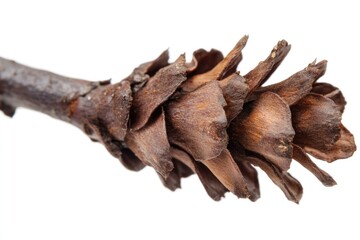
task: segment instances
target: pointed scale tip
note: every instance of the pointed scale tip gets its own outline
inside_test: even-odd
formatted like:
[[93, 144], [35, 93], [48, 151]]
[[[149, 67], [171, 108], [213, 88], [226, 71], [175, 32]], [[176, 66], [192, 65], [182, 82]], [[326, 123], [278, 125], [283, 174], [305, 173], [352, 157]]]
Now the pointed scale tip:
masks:
[[182, 54], [177, 58], [175, 62], [178, 64], [183, 65], [184, 65], [186, 61], [186, 56], [184, 52], [183, 54]]
[[250, 35], [244, 35], [237, 43], [234, 48], [234, 49], [239, 48], [240, 48], [241, 51], [245, 46], [248, 40], [249, 36]]

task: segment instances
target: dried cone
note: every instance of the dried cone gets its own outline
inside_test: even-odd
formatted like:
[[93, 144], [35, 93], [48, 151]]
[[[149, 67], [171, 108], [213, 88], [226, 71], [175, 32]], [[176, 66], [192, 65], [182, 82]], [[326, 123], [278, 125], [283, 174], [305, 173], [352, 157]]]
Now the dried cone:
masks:
[[[210, 196], [218, 201], [227, 190], [242, 198], [250, 198], [253, 202], [260, 197], [259, 183], [255, 166], [266, 172], [273, 182], [279, 186], [289, 200], [299, 202], [302, 195], [302, 185], [288, 173], [293, 158], [312, 173], [326, 186], [332, 186], [336, 184], [332, 177], [318, 167], [307, 154], [329, 162], [339, 159], [350, 157], [356, 149], [353, 136], [341, 123], [341, 116], [346, 102], [340, 91], [329, 84], [315, 82], [325, 73], [327, 61], [312, 62], [306, 67], [283, 81], [273, 85], [262, 87], [264, 83], [278, 67], [290, 50], [290, 46], [283, 40], [276, 45], [265, 60], [261, 62], [250, 72], [242, 76], [235, 70], [242, 58], [242, 50], [246, 44], [248, 37], [244, 36], [224, 59], [218, 50], [205, 51], [201, 49], [194, 52], [192, 63], [186, 64], [183, 56], [170, 65], [164, 64], [164, 54], [154, 61], [141, 66], [124, 81], [129, 81], [135, 93], [130, 116], [130, 128], [125, 143], [144, 164], [153, 166], [158, 172], [165, 186], [173, 190], [180, 186], [180, 178], [196, 172]], [[140, 136], [136, 133], [152, 129], [153, 134]], [[154, 122], [162, 121], [161, 127], [155, 127]], [[165, 135], [170, 144], [163, 144]], [[163, 152], [171, 153], [163, 157]], [[165, 172], [158, 166], [164, 166]], [[156, 160], [153, 164], [149, 159]], [[136, 79], [146, 79], [140, 82]], [[156, 150], [157, 155], [151, 155]], [[154, 66], [159, 66], [155, 71]]]
[[[248, 37], [244, 36], [225, 58], [218, 50], [207, 51], [202, 49], [195, 51], [191, 62], [186, 64], [184, 54], [173, 63], [168, 63], [168, 51], [163, 52], [156, 60], [141, 65], [128, 77], [119, 84], [101, 83], [105, 86], [78, 96], [73, 102], [70, 122], [80, 127], [94, 140], [99, 141], [130, 170], [140, 171], [146, 165], [154, 168], [165, 186], [172, 190], [179, 188], [181, 179], [196, 173], [209, 196], [215, 200], [220, 200], [228, 190], [240, 198], [248, 198], [255, 202], [260, 196], [259, 184], [256, 167], [260, 168], [284, 193], [289, 200], [298, 203], [302, 195], [302, 185], [288, 172], [293, 158], [316, 176], [326, 186], [332, 186], [336, 184], [333, 178], [314, 163], [307, 154], [328, 162], [350, 157], [356, 149], [353, 135], [342, 125], [341, 118], [346, 102], [340, 90], [330, 84], [316, 82], [326, 71], [326, 61], [312, 62], [303, 69], [277, 84], [261, 87], [281, 63], [291, 48], [286, 41], [282, 40], [273, 48], [268, 57], [248, 73], [242, 76], [236, 69], [242, 58], [242, 50], [246, 44]], [[13, 108], [3, 102], [0, 108], [8, 115], [13, 115]], [[84, 106], [90, 106], [95, 109], [94, 113], [85, 115], [79, 110]], [[105, 103], [107, 107], [97, 108]]]

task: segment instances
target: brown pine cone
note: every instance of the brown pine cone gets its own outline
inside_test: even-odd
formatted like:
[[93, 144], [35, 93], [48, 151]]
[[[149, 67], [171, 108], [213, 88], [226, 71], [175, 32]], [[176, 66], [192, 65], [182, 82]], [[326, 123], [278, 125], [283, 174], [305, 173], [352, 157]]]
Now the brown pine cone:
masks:
[[[147, 165], [154, 168], [165, 186], [172, 190], [179, 188], [181, 179], [196, 173], [210, 197], [219, 201], [228, 190], [242, 198], [249, 198], [252, 202], [261, 197], [256, 167], [264, 171], [269, 177], [284, 193], [289, 200], [298, 203], [302, 195], [302, 187], [299, 181], [288, 173], [293, 158], [316, 176], [326, 187], [337, 184], [330, 175], [317, 167], [307, 154], [328, 162], [350, 157], [356, 149], [353, 135], [342, 125], [341, 118], [346, 102], [339, 89], [327, 83], [316, 82], [325, 73], [327, 61], [323, 61], [311, 63], [303, 69], [277, 84], [262, 86], [284, 59], [290, 50], [290, 46], [284, 39], [276, 45], [265, 60], [260, 62], [255, 68], [243, 76], [237, 71], [237, 67], [242, 58], [242, 50], [246, 44], [248, 37], [244, 36], [226, 57], [216, 50], [207, 51], [203, 49], [195, 51], [191, 62], [186, 64], [184, 54], [173, 63], [168, 63], [168, 51], [163, 52], [156, 60], [141, 65], [128, 77], [116, 85], [109, 82], [92, 83], [79, 80], [71, 80], [71, 88], [62, 90], [61, 101], [54, 100], [52, 108], [40, 104], [45, 99], [19, 101], [11, 91], [18, 93], [24, 91], [7, 83], [6, 79], [15, 78], [5, 70], [11, 68], [22, 69], [17, 81], [27, 78], [28, 72], [33, 71], [34, 83], [44, 75], [60, 77], [2, 60], [0, 64], [0, 108], [5, 114], [12, 116], [19, 105], [35, 109], [69, 122], [81, 128], [92, 140], [100, 142], [130, 170], [138, 171]], [[36, 92], [48, 91], [45, 87]]]

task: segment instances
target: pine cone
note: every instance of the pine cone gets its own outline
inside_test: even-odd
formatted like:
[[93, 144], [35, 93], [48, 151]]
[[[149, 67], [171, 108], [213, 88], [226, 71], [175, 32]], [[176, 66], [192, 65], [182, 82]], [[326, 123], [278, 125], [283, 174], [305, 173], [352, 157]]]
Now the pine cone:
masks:
[[353, 136], [341, 123], [341, 116], [346, 103], [342, 94], [338, 89], [327, 83], [317, 83], [318, 79], [325, 73], [327, 61], [312, 62], [305, 68], [279, 83], [264, 87], [260, 87], [277, 68], [290, 50], [290, 46], [285, 40], [281, 41], [274, 47], [269, 56], [251, 71], [243, 76], [236, 72], [237, 66], [242, 58], [242, 50], [246, 44], [248, 37], [244, 36], [224, 59], [218, 50], [205, 51], [201, 49], [194, 52], [192, 63], [186, 64], [184, 56], [180, 56], [174, 63], [167, 65], [168, 53], [164, 53], [157, 59], [138, 68], [124, 81], [129, 81], [133, 90], [133, 103], [130, 116], [131, 127], [125, 139], [126, 146], [139, 158], [138, 163], [153, 166], [159, 174], [165, 186], [172, 190], [180, 187], [180, 179], [196, 172], [208, 193], [213, 199], [219, 200], [227, 190], [242, 198], [250, 198], [253, 202], [261, 196], [255, 165], [265, 172], [275, 184], [279, 186], [289, 200], [299, 202], [302, 195], [302, 185], [288, 173], [292, 159], [297, 161], [311, 172], [326, 186], [337, 184], [331, 176], [316, 166], [307, 153], [317, 158], [331, 162], [338, 159], [350, 157], [356, 149]]
[[[242, 50], [246, 44], [248, 37], [244, 36], [225, 58], [218, 50], [207, 51], [203, 49], [195, 51], [191, 62], [186, 64], [184, 55], [180, 56], [174, 63], [168, 64], [168, 51], [163, 52], [156, 60], [141, 65], [128, 77], [115, 85], [109, 82], [87, 83], [86, 87], [77, 87], [76, 94], [71, 95], [54, 110], [47, 113], [80, 127], [92, 140], [100, 142], [130, 170], [138, 171], [147, 166], [153, 167], [166, 187], [172, 190], [179, 188], [181, 179], [196, 173], [209, 196], [215, 200], [220, 200], [228, 190], [238, 197], [256, 201], [260, 196], [259, 184], [256, 167], [264, 171], [269, 177], [284, 193], [289, 200], [298, 203], [302, 195], [302, 185], [288, 173], [293, 158], [311, 172], [327, 187], [337, 184], [330, 175], [318, 167], [307, 154], [328, 162], [350, 157], [356, 149], [353, 135], [342, 125], [341, 118], [346, 102], [339, 89], [327, 83], [316, 82], [326, 71], [327, 61], [313, 62], [303, 69], [277, 84], [261, 87], [281, 63], [290, 50], [290, 46], [284, 39], [276, 45], [265, 60], [260, 62], [253, 70], [243, 76], [236, 70], [239, 63], [242, 59]], [[11, 103], [11, 96], [4, 97], [0, 96], [0, 108], [9, 116], [14, 115], [16, 104]], [[26, 103], [22, 105], [46, 112], [40, 105], [35, 107]]]

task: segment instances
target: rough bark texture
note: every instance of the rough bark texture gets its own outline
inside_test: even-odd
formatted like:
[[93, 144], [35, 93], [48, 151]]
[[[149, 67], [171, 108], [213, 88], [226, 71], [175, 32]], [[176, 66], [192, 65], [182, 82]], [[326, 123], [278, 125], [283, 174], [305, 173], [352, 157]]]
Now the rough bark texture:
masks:
[[35, 69], [24, 66], [12, 61], [0, 58], [0, 80], [1, 78], [0, 87], [1, 101], [3, 105], [7, 105], [10, 110], [12, 108], [10, 116], [15, 113], [15, 108], [20, 107], [24, 107], [45, 113], [56, 118], [70, 122], [72, 112], [70, 107], [72, 103], [80, 97], [86, 95], [93, 90], [102, 85], [108, 84], [108, 82], [92, 82], [76, 79], [64, 77], [50, 72]]
[[260, 196], [260, 185], [256, 167], [265, 172], [269, 177], [284, 193], [289, 200], [299, 203], [303, 192], [301, 184], [289, 173], [292, 159], [294, 159], [316, 176], [326, 186], [334, 186], [336, 182], [329, 174], [320, 169], [307, 154], [328, 162], [350, 157], [356, 149], [354, 137], [341, 123], [341, 117], [347, 103], [339, 89], [327, 83], [316, 82], [326, 71], [326, 61], [315, 62], [281, 82], [264, 87], [261, 86], [279, 66], [290, 50], [290, 45], [284, 40], [278, 42], [265, 60], [261, 62], [251, 71], [243, 76], [237, 71], [237, 66], [242, 59], [242, 51], [249, 37], [244, 36], [229, 53], [224, 57], [220, 51], [200, 49], [194, 52], [192, 62], [186, 63], [183, 54], [173, 63], [169, 63], [168, 51], [164, 51], [159, 57], [152, 61], [142, 64], [121, 82], [113, 84], [108, 81], [93, 82], [65, 77], [45, 71], [31, 68], [0, 57], [0, 109], [6, 115], [12, 117], [17, 107], [24, 107], [39, 111], [72, 124], [84, 131], [93, 140], [99, 142], [128, 169], [138, 172], [146, 166], [154, 167], [164, 186], [173, 191], [181, 186], [181, 179], [196, 173], [209, 196], [215, 200], [220, 200], [228, 190], [240, 198], [248, 198], [255, 202]]

